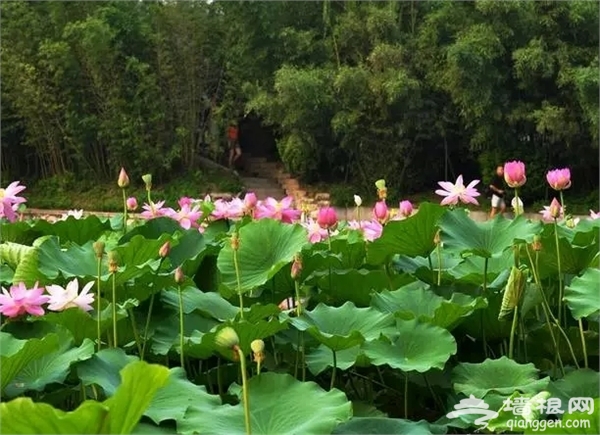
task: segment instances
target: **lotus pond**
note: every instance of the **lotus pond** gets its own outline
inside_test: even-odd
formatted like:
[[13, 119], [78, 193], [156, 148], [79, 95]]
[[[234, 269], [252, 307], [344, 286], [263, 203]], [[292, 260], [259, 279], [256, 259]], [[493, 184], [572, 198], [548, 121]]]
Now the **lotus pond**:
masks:
[[[555, 215], [553, 223], [500, 217], [478, 224], [456, 203], [451, 208], [424, 202], [416, 211], [404, 204], [404, 216], [393, 220], [380, 203], [372, 221], [338, 222], [332, 210], [322, 210], [313, 222], [284, 202], [181, 200], [181, 210], [166, 212], [149, 198], [144, 217], [124, 220], [127, 212], [111, 218], [69, 216], [55, 223], [39, 220], [1, 223], [0, 278], [3, 287], [0, 344], [1, 395], [0, 416], [2, 433], [19, 434], [205, 434], [414, 434], [534, 432], [534, 422], [556, 421], [547, 433], [600, 433], [598, 421], [600, 278], [599, 261], [600, 219], [575, 222]], [[482, 424], [479, 414], [456, 412], [464, 400], [486, 405], [492, 416]], [[584, 398], [587, 406], [571, 407], [571, 398]], [[246, 212], [256, 205], [263, 215]], [[578, 418], [579, 428], [565, 423]]]

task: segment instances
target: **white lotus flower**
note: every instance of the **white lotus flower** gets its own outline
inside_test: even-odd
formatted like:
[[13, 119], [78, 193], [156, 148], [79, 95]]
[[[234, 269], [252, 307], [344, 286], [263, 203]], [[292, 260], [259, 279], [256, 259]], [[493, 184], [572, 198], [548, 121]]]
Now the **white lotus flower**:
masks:
[[354, 201], [357, 207], [360, 207], [362, 204], [362, 198], [360, 196], [356, 195], [354, 195]]
[[95, 297], [94, 293], [90, 294], [88, 293], [94, 284], [93, 281], [86, 284], [79, 294], [79, 285], [77, 279], [74, 279], [69, 282], [65, 288], [58, 285], [50, 285], [45, 287], [50, 297], [48, 305], [48, 310], [55, 311], [62, 311], [74, 307], [78, 307], [84, 311], [91, 311]]
[[[514, 197], [511, 202], [511, 207], [512, 207], [515, 214], [523, 214], [524, 212], [524, 205], [521, 199], [516, 197]], [[517, 208], [517, 202], [518, 204], [518, 211]]]
[[61, 220], [66, 220], [69, 216], [73, 216], [74, 218], [78, 220], [82, 218], [83, 216], [83, 209], [79, 209], [81, 210], [69, 210], [65, 215], [64, 213], [61, 217]]

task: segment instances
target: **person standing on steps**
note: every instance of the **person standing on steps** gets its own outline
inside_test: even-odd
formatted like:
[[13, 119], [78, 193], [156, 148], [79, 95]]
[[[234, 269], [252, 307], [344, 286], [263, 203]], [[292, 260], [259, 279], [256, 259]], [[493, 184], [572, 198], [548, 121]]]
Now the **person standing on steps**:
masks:
[[242, 154], [241, 148], [239, 142], [239, 129], [236, 121], [231, 121], [228, 128], [227, 135], [227, 140], [229, 151], [229, 169], [235, 169], [235, 162], [239, 159]]
[[503, 214], [506, 208], [506, 204], [504, 199], [505, 195], [504, 176], [504, 169], [502, 165], [498, 165], [495, 173], [493, 177], [489, 186], [489, 191], [491, 194], [491, 207], [490, 218], [494, 218], [497, 213]]

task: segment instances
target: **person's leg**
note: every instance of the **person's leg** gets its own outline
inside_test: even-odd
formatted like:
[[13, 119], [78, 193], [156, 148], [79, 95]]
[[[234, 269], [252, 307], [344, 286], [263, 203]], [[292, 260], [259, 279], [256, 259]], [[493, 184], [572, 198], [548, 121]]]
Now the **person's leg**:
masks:
[[491, 202], [491, 207], [490, 218], [494, 218], [497, 213], [499, 209], [501, 197], [500, 199], [497, 195], [492, 195]]
[[228, 159], [229, 164], [228, 165], [231, 170], [232, 170], [234, 161], [235, 153], [234, 147], [231, 141], [228, 141], [229, 157], [229, 161]]
[[506, 204], [503, 198], [502, 200], [501, 198], [500, 202], [499, 207], [500, 205], [500, 213], [502, 216], [505, 212], [506, 208]]
[[241, 153], [241, 149], [239, 145], [236, 145], [234, 149], [234, 155], [233, 162], [237, 161], [241, 156], [242, 152]]

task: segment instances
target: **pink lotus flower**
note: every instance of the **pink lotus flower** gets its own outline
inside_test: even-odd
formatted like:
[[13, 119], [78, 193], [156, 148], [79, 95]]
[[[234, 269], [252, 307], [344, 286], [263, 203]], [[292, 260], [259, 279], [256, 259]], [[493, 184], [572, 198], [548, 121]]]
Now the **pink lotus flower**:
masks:
[[141, 217], [147, 219], [151, 219], [166, 216], [170, 216], [176, 212], [170, 208], [163, 208], [165, 201], [160, 201], [156, 203], [152, 202], [151, 204], [144, 203], [143, 208], [144, 212], [141, 213]]
[[407, 200], [405, 200], [400, 202], [399, 207], [399, 212], [400, 216], [405, 217], [410, 217], [412, 214], [414, 210], [413, 206], [411, 202]]
[[32, 289], [27, 289], [25, 284], [22, 281], [20, 284], [12, 286], [9, 291], [3, 288], [0, 297], [0, 313], [11, 318], [17, 317], [28, 313], [34, 316], [40, 316], [44, 315], [44, 310], [41, 306], [49, 301], [49, 297], [43, 295], [44, 291], [44, 287], [38, 287], [37, 281]]
[[301, 210], [297, 210], [292, 207], [293, 199], [291, 196], [287, 196], [279, 202], [271, 197], [267, 198], [264, 202], [257, 204], [255, 215], [255, 219], [269, 218], [279, 220], [285, 223], [292, 223], [300, 218], [301, 214]]
[[387, 205], [384, 200], [381, 200], [376, 203], [373, 209], [373, 215], [376, 220], [383, 224], [384, 223], [389, 219], [390, 215]]
[[436, 194], [446, 197], [441, 201], [441, 205], [454, 205], [458, 204], [459, 200], [465, 204], [469, 203], [477, 205], [480, 203], [474, 198], [481, 195], [474, 187], [481, 181], [479, 180], [472, 180], [465, 188], [462, 175], [459, 175], [455, 184], [447, 181], [437, 182], [442, 188], [435, 191]]
[[383, 225], [376, 220], [369, 221], [362, 221], [360, 222], [356, 221], [352, 221], [348, 222], [348, 227], [353, 230], [357, 230], [361, 232], [363, 236], [366, 241], [373, 241], [377, 239], [381, 236], [383, 229]]
[[600, 212], [597, 213], [592, 210], [590, 210], [590, 218], [593, 220], [600, 219]]
[[0, 188], [0, 218], [5, 217], [10, 222], [16, 221], [16, 211], [19, 205], [26, 202], [26, 199], [16, 195], [26, 189], [26, 187], [19, 184], [19, 181], [15, 181], [10, 184], [4, 189]]
[[504, 166], [504, 176], [505, 180], [509, 187], [514, 188], [520, 187], [525, 184], [526, 180], [525, 165], [522, 161], [512, 161], [510, 162], [506, 162]]
[[178, 204], [180, 208], [182, 208], [187, 205], [187, 206], [191, 206], [193, 204], [193, 200], [191, 198], [187, 197], [182, 197], [178, 200]]
[[310, 218], [300, 224], [308, 231], [308, 238], [311, 243], [317, 243], [326, 240], [329, 236], [327, 230], [321, 227], [318, 222]]
[[170, 217], [178, 222], [183, 229], [189, 230], [192, 226], [196, 227], [198, 224], [197, 222], [200, 218], [202, 214], [198, 206], [191, 208], [190, 205], [184, 205], [180, 210], [168, 216]]
[[226, 201], [222, 199], [219, 199], [214, 202], [215, 207], [212, 213], [212, 217], [217, 220], [222, 219], [238, 219], [242, 217], [244, 213], [244, 204], [242, 200], [238, 198], [235, 198], [230, 201]]
[[134, 197], [129, 197], [126, 201], [126, 205], [128, 210], [131, 211], [135, 211], [138, 207], [138, 203], [136, 198]]
[[244, 203], [244, 207], [247, 212], [254, 210], [258, 203], [258, 199], [255, 193], [253, 192], [247, 192], [245, 196], [243, 201]]
[[62, 311], [70, 308], [77, 307], [84, 311], [92, 311], [92, 305], [95, 299], [95, 295], [88, 293], [95, 283], [92, 281], [87, 283], [79, 294], [79, 285], [77, 279], [74, 279], [69, 282], [65, 288], [58, 285], [52, 285], [46, 286], [46, 291], [50, 294], [49, 301], [48, 310], [55, 311]]
[[[552, 217], [551, 207], [549, 206], [544, 206], [543, 210], [539, 212], [542, 216], [542, 220], [548, 222], [553, 222], [554, 220], [553, 215]], [[559, 216], [563, 216], [563, 211], [561, 207], [559, 214]]]
[[549, 171], [546, 175], [547, 182], [554, 190], [559, 191], [565, 190], [571, 187], [571, 174], [568, 168], [562, 169], [557, 169]]
[[324, 229], [330, 229], [334, 228], [337, 224], [338, 220], [337, 219], [337, 215], [335, 209], [331, 207], [323, 207], [319, 209], [317, 216], [317, 222], [320, 227]]

